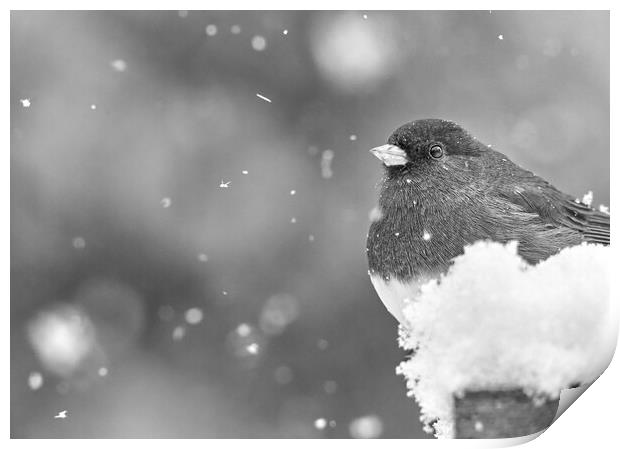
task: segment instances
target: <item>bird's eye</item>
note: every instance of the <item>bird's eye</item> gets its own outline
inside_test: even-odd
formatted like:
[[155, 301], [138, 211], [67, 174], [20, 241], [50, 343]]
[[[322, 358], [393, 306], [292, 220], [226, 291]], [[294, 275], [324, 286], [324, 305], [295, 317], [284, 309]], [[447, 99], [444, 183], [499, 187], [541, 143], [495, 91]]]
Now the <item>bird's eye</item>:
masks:
[[432, 158], [437, 159], [438, 159], [442, 158], [443, 154], [443, 148], [439, 145], [437, 144], [433, 144], [429, 149], [429, 154]]

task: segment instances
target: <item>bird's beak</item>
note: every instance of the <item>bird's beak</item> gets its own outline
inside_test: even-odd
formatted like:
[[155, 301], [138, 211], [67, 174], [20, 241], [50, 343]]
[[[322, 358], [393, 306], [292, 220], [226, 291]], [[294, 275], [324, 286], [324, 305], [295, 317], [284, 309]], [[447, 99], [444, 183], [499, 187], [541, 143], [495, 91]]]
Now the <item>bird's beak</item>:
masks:
[[394, 145], [388, 144], [371, 149], [370, 152], [379, 159], [387, 166], [404, 165], [408, 162], [405, 151]]

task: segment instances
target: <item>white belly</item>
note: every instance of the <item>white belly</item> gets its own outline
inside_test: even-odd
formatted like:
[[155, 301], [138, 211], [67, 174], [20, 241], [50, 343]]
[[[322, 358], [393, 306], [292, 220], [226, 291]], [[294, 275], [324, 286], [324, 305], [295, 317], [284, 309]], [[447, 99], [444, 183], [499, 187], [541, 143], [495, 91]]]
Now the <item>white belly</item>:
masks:
[[416, 299], [420, 292], [420, 287], [426, 283], [430, 279], [418, 279], [407, 282], [402, 282], [396, 279], [391, 279], [387, 282], [380, 276], [371, 274], [370, 279], [377, 293], [387, 310], [404, 326], [406, 326], [403, 310], [406, 304]]

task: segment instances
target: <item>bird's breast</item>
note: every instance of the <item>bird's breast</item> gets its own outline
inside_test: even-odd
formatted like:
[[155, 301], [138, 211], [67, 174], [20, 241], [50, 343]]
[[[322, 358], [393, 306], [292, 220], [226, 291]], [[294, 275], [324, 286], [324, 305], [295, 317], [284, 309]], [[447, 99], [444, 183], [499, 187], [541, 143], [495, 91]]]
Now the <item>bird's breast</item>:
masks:
[[437, 278], [448, 269], [451, 259], [463, 251], [464, 234], [471, 234], [468, 222], [461, 211], [455, 210], [452, 204], [440, 203], [446, 207], [431, 207], [421, 200], [415, 201], [411, 200], [407, 207], [385, 208], [373, 214], [367, 240], [367, 255], [370, 279], [378, 295], [386, 308], [401, 324], [405, 324], [403, 313], [403, 309], [407, 301], [414, 301], [420, 292], [420, 287], [430, 280]]
[[367, 241], [367, 255], [369, 267], [371, 274], [389, 278], [393, 277], [407, 281], [429, 274], [441, 273], [446, 267], [451, 255], [451, 242], [445, 231], [445, 227], [453, 217], [445, 217], [412, 208], [411, 209], [382, 211], [380, 218], [372, 222], [369, 231]]
[[406, 322], [404, 317], [403, 310], [408, 303], [416, 300], [420, 293], [421, 286], [431, 279], [427, 277], [420, 277], [406, 281], [402, 281], [395, 278], [385, 279], [379, 275], [370, 274], [370, 279], [376, 291], [382, 302], [387, 309], [402, 325], [406, 326]]

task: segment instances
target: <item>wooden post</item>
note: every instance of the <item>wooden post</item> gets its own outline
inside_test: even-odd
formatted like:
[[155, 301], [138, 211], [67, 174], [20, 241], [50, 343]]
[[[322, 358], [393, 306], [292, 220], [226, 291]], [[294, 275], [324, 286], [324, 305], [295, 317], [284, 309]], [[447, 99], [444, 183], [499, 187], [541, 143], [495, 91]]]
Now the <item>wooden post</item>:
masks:
[[455, 397], [454, 401], [455, 431], [455, 438], [506, 438], [526, 436], [544, 430], [551, 425], [558, 409], [559, 399], [553, 400], [534, 400], [519, 389], [511, 390], [485, 391], [468, 391], [461, 397]]

